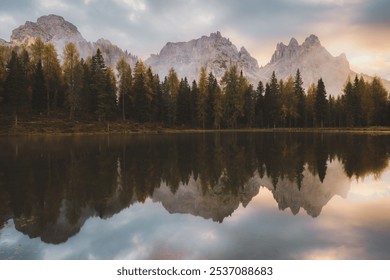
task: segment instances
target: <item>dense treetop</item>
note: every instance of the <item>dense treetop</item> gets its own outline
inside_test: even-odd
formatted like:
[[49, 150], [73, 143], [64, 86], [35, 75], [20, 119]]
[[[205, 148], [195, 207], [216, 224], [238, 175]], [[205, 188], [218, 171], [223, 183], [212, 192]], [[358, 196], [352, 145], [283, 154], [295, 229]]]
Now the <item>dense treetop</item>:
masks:
[[370, 83], [357, 76], [347, 80], [342, 93], [336, 97], [327, 95], [326, 86], [321, 78], [307, 89], [302, 88], [303, 81], [298, 68], [295, 77], [290, 77], [286, 80], [278, 80], [274, 71], [267, 83], [260, 82], [256, 85], [251, 85], [243, 72], [234, 66], [227, 70], [219, 82], [211, 72], [207, 73], [207, 69], [201, 68], [198, 80], [188, 81], [186, 77], [178, 77], [175, 69], [171, 69], [166, 77], [160, 77], [142, 62], [138, 61], [133, 70], [124, 58], [118, 61], [115, 70], [107, 66], [99, 48], [93, 56], [83, 60], [74, 44], [70, 43], [66, 45], [63, 51], [61, 64], [53, 45], [44, 43], [39, 39], [29, 47], [0, 47], [0, 114], [14, 117], [14, 126], [18, 125], [18, 118], [36, 115], [68, 115], [70, 120], [79, 119], [109, 121], [118, 119], [131, 120], [142, 123], [147, 122], [160, 123], [167, 126], [179, 126], [210, 129], [256, 127], [260, 128], [285, 127], [344, 127], [381, 126], [390, 125], [390, 97], [377, 76]]

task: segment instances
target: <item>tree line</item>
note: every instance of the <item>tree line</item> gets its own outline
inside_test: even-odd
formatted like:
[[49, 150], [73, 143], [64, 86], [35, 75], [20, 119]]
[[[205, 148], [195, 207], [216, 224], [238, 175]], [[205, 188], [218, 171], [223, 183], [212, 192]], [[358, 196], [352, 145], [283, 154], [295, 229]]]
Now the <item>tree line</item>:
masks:
[[390, 96], [377, 76], [370, 82], [364, 80], [363, 76], [346, 81], [342, 94], [336, 97], [327, 95], [326, 88], [322, 78], [305, 90], [299, 68], [294, 76], [279, 81], [274, 71], [266, 84], [260, 81], [255, 89], [235, 65], [227, 70], [219, 82], [212, 72], [207, 73], [205, 68], [201, 68], [199, 79], [191, 82], [184, 78], [180, 79], [173, 67], [163, 80], [140, 60], [134, 66], [134, 70], [123, 57], [118, 61], [114, 70], [106, 65], [101, 50], [97, 50], [95, 55], [84, 60], [73, 43], [68, 43], [63, 50], [62, 65], [54, 46], [37, 39], [30, 47], [0, 47], [0, 114], [13, 116], [17, 126], [18, 116], [45, 115], [63, 115], [65, 112], [70, 120], [79, 119], [106, 121], [117, 120], [131, 120], [142, 123], [148, 122], [159, 123], [168, 126], [181, 126], [208, 129], [234, 128], [311, 127], [353, 127], [390, 125]]

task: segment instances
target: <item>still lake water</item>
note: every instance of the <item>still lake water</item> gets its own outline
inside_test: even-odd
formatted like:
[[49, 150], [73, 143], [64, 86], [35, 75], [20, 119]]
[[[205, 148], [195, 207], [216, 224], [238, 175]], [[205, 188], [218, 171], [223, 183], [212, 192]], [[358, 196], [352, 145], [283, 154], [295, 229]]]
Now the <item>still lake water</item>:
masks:
[[0, 138], [0, 259], [390, 259], [390, 135], [286, 133], [227, 133], [156, 135], [39, 137]]

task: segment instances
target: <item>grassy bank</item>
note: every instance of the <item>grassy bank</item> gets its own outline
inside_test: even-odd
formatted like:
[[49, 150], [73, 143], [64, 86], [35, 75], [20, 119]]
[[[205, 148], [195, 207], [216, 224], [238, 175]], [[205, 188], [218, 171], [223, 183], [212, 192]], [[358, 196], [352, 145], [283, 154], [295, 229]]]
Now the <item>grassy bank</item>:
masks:
[[100, 122], [92, 120], [72, 121], [59, 117], [37, 117], [28, 119], [20, 119], [16, 127], [11, 118], [0, 118], [0, 135], [68, 135], [87, 134], [91, 135], [96, 134], [128, 134], [151, 133], [196, 133], [222, 131], [274, 132], [304, 132], [327, 133], [359, 133], [382, 134], [390, 134], [390, 127], [374, 127], [352, 128], [244, 128], [236, 129], [206, 130], [195, 128], [177, 126], [173, 127], [164, 127], [163, 125], [155, 123], [148, 123], [142, 124], [131, 121]]

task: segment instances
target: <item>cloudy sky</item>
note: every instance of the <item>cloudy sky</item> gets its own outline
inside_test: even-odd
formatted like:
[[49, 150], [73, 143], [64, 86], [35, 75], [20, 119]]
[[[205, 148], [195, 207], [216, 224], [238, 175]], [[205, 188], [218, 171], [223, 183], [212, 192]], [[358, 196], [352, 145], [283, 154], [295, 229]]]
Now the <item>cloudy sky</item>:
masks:
[[324, 46], [335, 56], [345, 52], [353, 70], [390, 79], [390, 0], [252, 0], [134, 0], [0, 0], [0, 38], [8, 40], [12, 30], [27, 21], [35, 21], [40, 15], [55, 14], [60, 15], [77, 26], [84, 37], [91, 42], [103, 37], [143, 59], [147, 58], [152, 53], [158, 53], [167, 41], [186, 41], [221, 30], [222, 35], [229, 38], [239, 48], [244, 45], [262, 66], [268, 63], [278, 41], [287, 44], [292, 36], [300, 43], [311, 34], [317, 35]]

